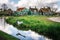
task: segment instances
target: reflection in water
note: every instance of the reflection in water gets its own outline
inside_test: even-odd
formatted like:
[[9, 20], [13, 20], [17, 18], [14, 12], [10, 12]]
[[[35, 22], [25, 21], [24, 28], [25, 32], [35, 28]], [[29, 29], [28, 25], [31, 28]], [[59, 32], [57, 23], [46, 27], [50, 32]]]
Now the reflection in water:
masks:
[[[22, 30], [19, 30], [13, 26], [8, 24], [5, 22], [5, 29], [3, 25], [4, 25], [4, 19], [3, 18], [2, 19], [0, 19], [0, 30], [4, 31], [5, 33], [7, 33], [19, 39], [21, 39], [21, 40], [51, 40], [43, 36], [36, 33], [34, 31], [28, 30], [28, 31], [22, 31]], [[15, 34], [20, 33], [21, 35], [18, 35], [18, 36]], [[24, 38], [23, 36], [25, 36]], [[22, 35], [24, 35], [22, 36]]]

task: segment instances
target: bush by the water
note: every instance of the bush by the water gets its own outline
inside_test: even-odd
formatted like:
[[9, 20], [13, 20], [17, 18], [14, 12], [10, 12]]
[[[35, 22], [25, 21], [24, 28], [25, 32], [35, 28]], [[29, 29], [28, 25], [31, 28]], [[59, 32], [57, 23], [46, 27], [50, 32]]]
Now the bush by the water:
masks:
[[[53, 39], [54, 40], [60, 40], [60, 23], [54, 22], [47, 19], [48, 18], [50, 17], [44, 16], [21, 16], [19, 17], [8, 17], [6, 20], [6, 22], [13, 25], [17, 28], [21, 30], [29, 30], [30, 29], [38, 33], [46, 36]], [[23, 21], [23, 24], [18, 25], [16, 22], [18, 20], [19, 21]]]

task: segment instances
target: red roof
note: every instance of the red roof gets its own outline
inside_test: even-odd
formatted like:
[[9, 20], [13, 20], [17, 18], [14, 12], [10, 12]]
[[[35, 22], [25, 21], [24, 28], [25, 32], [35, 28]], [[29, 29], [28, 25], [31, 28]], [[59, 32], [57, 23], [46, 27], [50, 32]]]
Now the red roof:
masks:
[[17, 11], [21, 11], [26, 8], [23, 7], [22, 8], [18, 8]]

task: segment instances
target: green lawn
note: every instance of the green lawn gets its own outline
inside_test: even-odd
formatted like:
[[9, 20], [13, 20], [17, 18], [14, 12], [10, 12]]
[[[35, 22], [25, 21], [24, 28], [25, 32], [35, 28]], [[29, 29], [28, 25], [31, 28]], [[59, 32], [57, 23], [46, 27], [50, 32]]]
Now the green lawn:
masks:
[[0, 40], [18, 40], [18, 39], [12, 36], [5, 33], [1, 31], [0, 32]]
[[[47, 19], [48, 18], [50, 17], [44, 16], [34, 16], [30, 15], [32, 16], [26, 16], [14, 17], [8, 17], [6, 20], [6, 22], [13, 25], [17, 28], [21, 30], [29, 30], [30, 29], [38, 33], [46, 36], [53, 39], [54, 40], [60, 40], [60, 23], [54, 22]], [[23, 24], [17, 25], [16, 21], [18, 20], [19, 21], [23, 21]]]

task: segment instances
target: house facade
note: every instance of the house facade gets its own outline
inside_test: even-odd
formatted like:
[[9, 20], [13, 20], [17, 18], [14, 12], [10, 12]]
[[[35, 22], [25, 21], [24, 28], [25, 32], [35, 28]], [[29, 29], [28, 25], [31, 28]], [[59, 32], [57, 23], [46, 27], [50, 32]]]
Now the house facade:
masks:
[[42, 8], [39, 10], [39, 14], [42, 15], [52, 15], [52, 12], [50, 8], [49, 7], [45, 8], [46, 7]]
[[35, 8], [32, 8], [30, 7], [29, 9], [31, 13], [31, 15], [37, 15], [38, 14], [38, 10], [35, 6]]
[[19, 8], [17, 10], [17, 15], [28, 15], [28, 11], [29, 11], [27, 8], [23, 7]]
[[24, 7], [22, 8], [18, 8], [17, 11], [18, 13], [16, 14], [23, 15], [45, 15], [50, 16], [48, 15], [53, 15], [53, 12], [50, 7], [45, 7], [47, 8], [43, 7], [45, 8], [40, 8], [38, 11], [38, 8], [34, 7], [35, 8], [29, 7], [29, 9], [28, 9]]
[[1, 17], [3, 15], [11, 16], [13, 13], [14, 12], [10, 9], [5, 10], [5, 11], [2, 9], [0, 9], [0, 13]]

